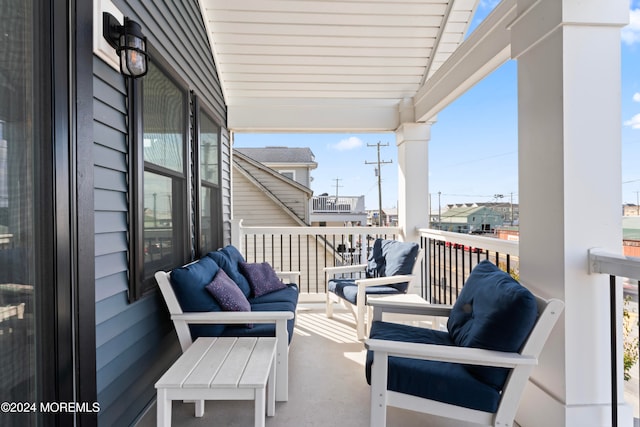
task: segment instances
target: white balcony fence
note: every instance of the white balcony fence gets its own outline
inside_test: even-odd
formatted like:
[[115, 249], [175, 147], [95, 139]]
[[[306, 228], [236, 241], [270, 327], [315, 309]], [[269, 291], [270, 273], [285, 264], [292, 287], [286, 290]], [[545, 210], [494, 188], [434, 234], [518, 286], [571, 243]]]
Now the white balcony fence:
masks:
[[310, 213], [364, 213], [365, 209], [364, 196], [347, 196], [343, 197], [327, 196], [314, 196], [310, 201]]

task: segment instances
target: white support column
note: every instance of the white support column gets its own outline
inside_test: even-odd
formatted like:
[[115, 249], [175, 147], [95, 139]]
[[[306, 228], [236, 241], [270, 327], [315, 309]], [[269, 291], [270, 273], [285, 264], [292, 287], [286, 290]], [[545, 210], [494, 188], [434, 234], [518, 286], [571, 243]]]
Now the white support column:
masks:
[[428, 142], [430, 138], [430, 132], [431, 124], [423, 123], [404, 123], [396, 131], [396, 138], [398, 154], [399, 173], [398, 180], [398, 221], [403, 233], [403, 240], [408, 241], [419, 241], [419, 236], [416, 228], [428, 226], [429, 215], [428, 176]]
[[[522, 426], [611, 426], [608, 313], [608, 276], [588, 274], [588, 250], [594, 246], [620, 253], [622, 242], [621, 217], [621, 195], [620, 28], [628, 18], [628, 1], [621, 0], [518, 0], [518, 16], [512, 25], [512, 55], [518, 62], [519, 187], [520, 217], [520, 276], [524, 283], [543, 296], [563, 298], [566, 305], [563, 317], [554, 331], [526, 390], [516, 419]], [[632, 418], [629, 408], [623, 404], [619, 409], [619, 426], [631, 426]], [[619, 383], [618, 394], [622, 403], [623, 385]]]

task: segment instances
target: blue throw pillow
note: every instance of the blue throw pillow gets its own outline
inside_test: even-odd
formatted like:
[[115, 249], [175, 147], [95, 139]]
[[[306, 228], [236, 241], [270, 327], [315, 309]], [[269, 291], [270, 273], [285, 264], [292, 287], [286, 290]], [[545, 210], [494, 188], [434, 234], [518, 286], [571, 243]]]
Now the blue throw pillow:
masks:
[[260, 263], [240, 263], [239, 265], [242, 272], [247, 278], [255, 298], [287, 287], [278, 277], [270, 264], [266, 262]]
[[196, 262], [174, 269], [171, 273], [171, 282], [174, 292], [183, 312], [198, 312], [221, 311], [221, 308], [216, 301], [208, 292], [205, 288], [213, 279], [219, 269], [218, 265], [210, 257], [204, 257]]
[[208, 253], [207, 255], [213, 259], [237, 285], [241, 290], [246, 298], [250, 297], [251, 289], [247, 280], [239, 270], [239, 263], [246, 261], [235, 247], [230, 245], [220, 250]]
[[[537, 319], [537, 302], [534, 295], [510, 276], [488, 260], [484, 260], [473, 269], [452, 309], [447, 325], [450, 336], [456, 345], [508, 352], [517, 352], [523, 346]], [[504, 384], [508, 373], [508, 369], [473, 366], [467, 366], [468, 370], [480, 380], [500, 390]]]
[[222, 269], [219, 269], [213, 280], [205, 287], [207, 290], [215, 299], [224, 311], [251, 311], [250, 303], [236, 284]]

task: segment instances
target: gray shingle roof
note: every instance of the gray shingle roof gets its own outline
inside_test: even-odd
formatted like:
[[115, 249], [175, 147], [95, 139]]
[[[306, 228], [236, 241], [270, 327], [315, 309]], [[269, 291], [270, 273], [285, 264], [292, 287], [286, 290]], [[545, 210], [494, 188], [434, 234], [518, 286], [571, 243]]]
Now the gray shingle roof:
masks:
[[292, 147], [275, 147], [253, 148], [242, 148], [234, 147], [235, 150], [253, 159], [262, 163], [315, 163], [315, 157], [310, 148]]

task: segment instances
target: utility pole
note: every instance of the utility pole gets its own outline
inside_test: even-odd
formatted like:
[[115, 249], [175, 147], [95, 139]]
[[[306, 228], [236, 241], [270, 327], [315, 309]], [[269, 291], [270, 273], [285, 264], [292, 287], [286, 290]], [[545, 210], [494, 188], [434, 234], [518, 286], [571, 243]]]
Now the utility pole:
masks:
[[513, 192], [511, 192], [510, 195], [510, 225], [513, 226]]
[[442, 230], [441, 223], [441, 193], [439, 190], [438, 195], [438, 230]]
[[381, 165], [386, 164], [392, 163], [392, 161], [381, 161], [380, 156], [380, 147], [390, 145], [387, 143], [382, 145], [380, 141], [376, 144], [367, 144], [368, 147], [377, 147], [377, 162], [369, 162], [365, 161], [365, 164], [377, 164], [376, 173], [378, 180], [378, 185], [379, 207], [379, 214], [378, 225], [382, 226], [382, 196], [381, 181], [382, 183], [381, 174]]
[[341, 181], [341, 179], [339, 178], [334, 178], [336, 179], [332, 179], [336, 182], [336, 188], [335, 192], [336, 204], [337, 206], [338, 200], [338, 191], [339, 187], [343, 187], [339, 185], [339, 181]]
[[637, 215], [640, 216], [640, 208], [639, 195], [640, 191], [635, 191], [636, 195], [637, 202], [636, 203], [637, 211]]

